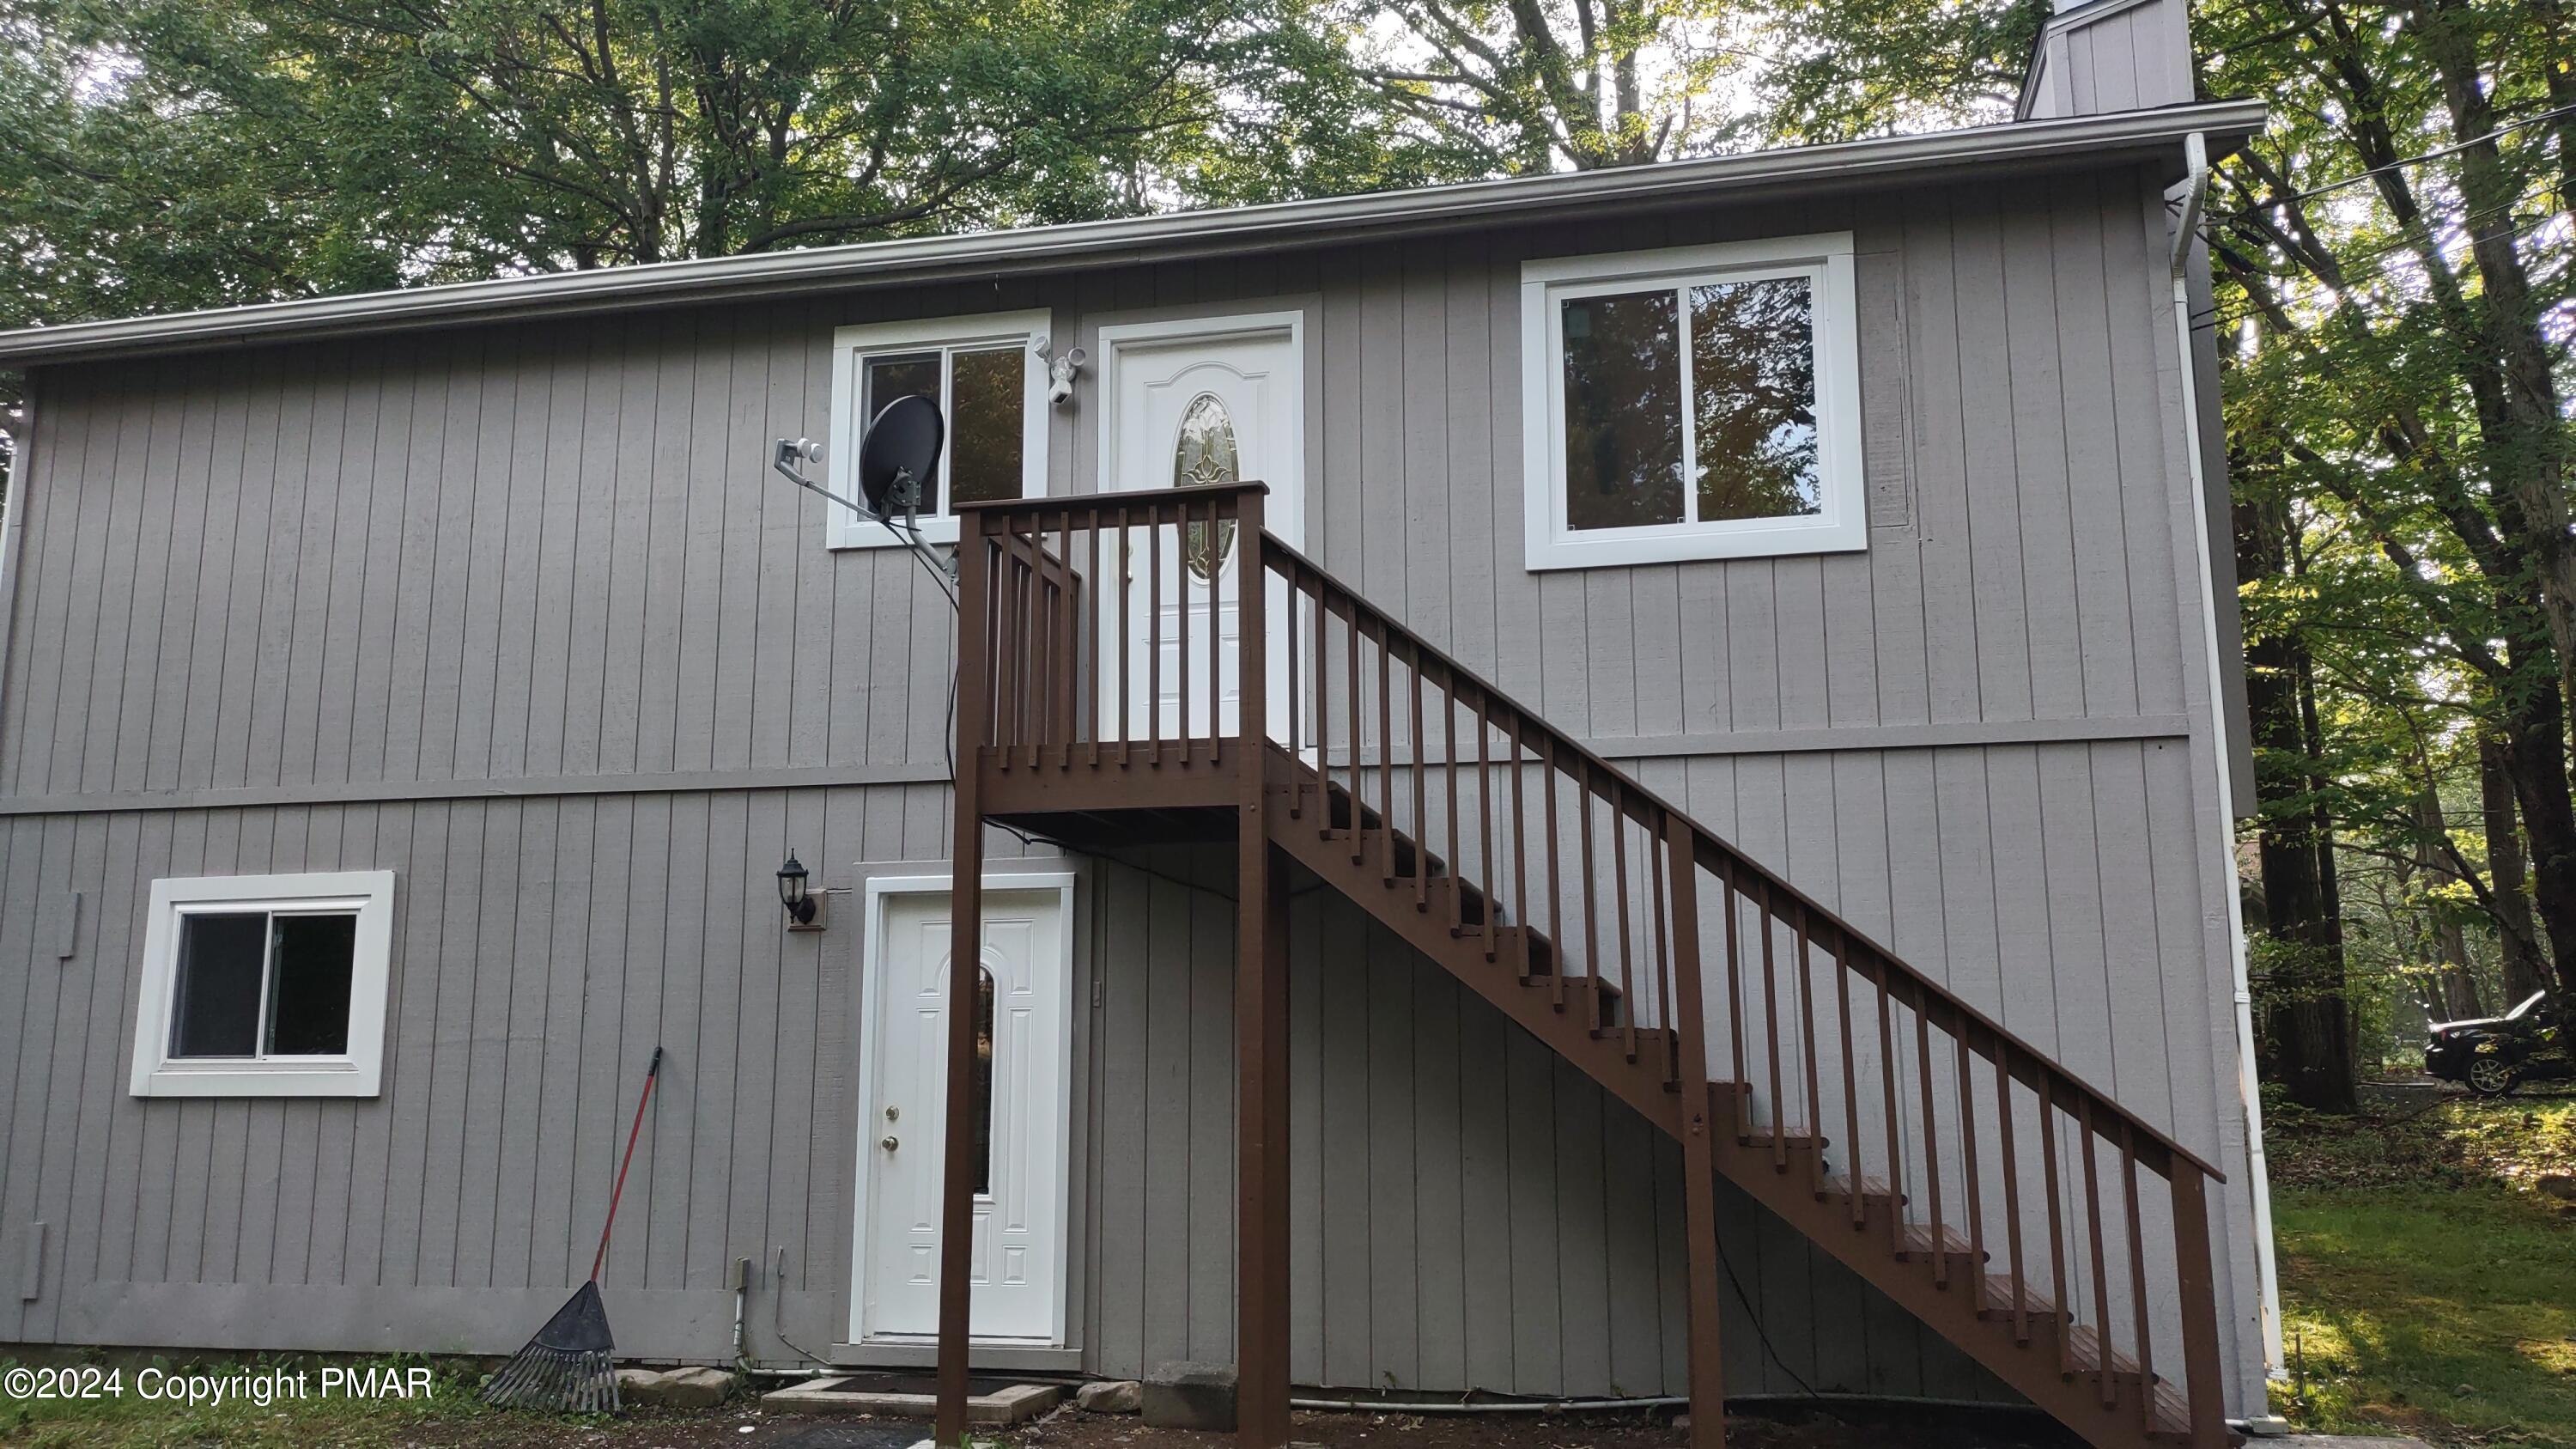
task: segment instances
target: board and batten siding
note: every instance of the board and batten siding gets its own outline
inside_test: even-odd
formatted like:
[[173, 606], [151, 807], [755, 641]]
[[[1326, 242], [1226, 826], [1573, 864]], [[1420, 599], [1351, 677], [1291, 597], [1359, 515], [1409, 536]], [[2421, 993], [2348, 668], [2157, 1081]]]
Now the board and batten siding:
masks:
[[[0, 940], [29, 1013], [8, 1078], [0, 1232], [44, 1220], [57, 1255], [90, 1204], [133, 1203], [74, 1258], [103, 1265], [16, 1309], [22, 1337], [109, 1337], [249, 1305], [316, 1270], [238, 1243], [240, 1225], [387, 1150], [356, 1131], [367, 1105], [134, 1104], [115, 1090], [131, 1021], [132, 922], [60, 966], [34, 935], [78, 879], [102, 882], [83, 919], [129, 910], [152, 874], [267, 867], [334, 821], [340, 863], [397, 868], [407, 902], [437, 901], [438, 989], [422, 1018], [448, 1094], [387, 1115], [428, 1171], [480, 1152], [545, 1188], [526, 1202], [315, 1206], [313, 1241], [380, 1275], [344, 1305], [351, 1334], [483, 1318], [460, 1294], [540, 1298], [584, 1211], [604, 1107], [632, 1089], [512, 1025], [562, 1009], [626, 1052], [553, 962], [624, 960], [629, 935], [652, 942], [658, 1011], [714, 1035], [660, 1120], [720, 1100], [684, 1136], [727, 1180], [655, 1159], [655, 1228], [620, 1232], [681, 1334], [721, 1318], [725, 1252], [766, 1262], [797, 1199], [796, 1293], [823, 1295], [848, 1205], [812, 1186], [840, 1145], [767, 1120], [781, 1093], [847, 1067], [843, 1024], [753, 1052], [741, 1032], [791, 986], [766, 879], [788, 846], [832, 865], [936, 856], [947, 774], [948, 606], [899, 550], [826, 551], [821, 503], [767, 471], [772, 437], [825, 437], [834, 324], [1048, 307], [1055, 337], [1092, 348], [1105, 321], [1303, 307], [1309, 335], [1307, 538], [1323, 564], [1480, 673], [1609, 755], [2208, 1158], [2245, 1162], [2234, 1083], [2222, 821], [2160, 193], [2146, 172], [2072, 170], [2035, 180], [1656, 212], [1185, 264], [39, 370], [0, 705], [0, 811], [10, 841]], [[1433, 1038], [1384, 1046], [1367, 1000], [1321, 986], [1301, 971], [1300, 1052], [1362, 1032], [1356, 1077], [1301, 1060], [1300, 1126], [1389, 1116], [1363, 1143], [1300, 1136], [1300, 1250], [1323, 1286], [1298, 1314], [1301, 1380], [1450, 1388], [1645, 1392], [1640, 1364], [1672, 1366], [1675, 1287], [1656, 1262], [1577, 1272], [1660, 1208], [1598, 1195], [1672, 1183], [1656, 1148], [1606, 1111], [1467, 1000], [1421, 1012], [1437, 978], [1367, 982]], [[1519, 276], [1525, 258], [1833, 230], [1854, 232], [1871, 541], [1865, 553], [1529, 574], [1522, 565]], [[1191, 1149], [1136, 1170], [1094, 1123], [1082, 1327], [1094, 1366], [1129, 1371], [1229, 1332], [1223, 1277], [1156, 1270], [1175, 1212], [1221, 1235], [1229, 1171], [1192, 1099], [1157, 1095], [1173, 1079], [1222, 1080], [1223, 1035], [1116, 1048], [1121, 1010], [1198, 1021], [1197, 983], [1225, 932], [1193, 924], [1193, 953], [1108, 1002], [1086, 1070], [1105, 1099], [1138, 1073], [1146, 1140], [1177, 1110]], [[1738, 1268], [1778, 1339], [1801, 1314], [1829, 1379], [1958, 1385], [1939, 1346], [1862, 1330], [1831, 1268], [1773, 1229], [1746, 1228]], [[1547, 1113], [1508, 1120], [1509, 1171], [1462, 1117], [1454, 1172], [1414, 1166], [1447, 1087], [1409, 1097], [1410, 1129], [1382, 1090], [1427, 1055], [1544, 1097]], [[2231, 1361], [2254, 1364], [2252, 1256], [2241, 1174], [2232, 1174], [2219, 1244]], [[1050, 487], [1095, 490], [1100, 404], [1088, 373], [1074, 406], [1049, 415]], [[1644, 1340], [1603, 1339], [1602, 1315], [1651, 1290], [1664, 1314]], [[589, 874], [657, 871], [690, 887], [604, 893]], [[1351, 1285], [1329, 1255], [1356, 1224], [1373, 1254]], [[543, 1134], [559, 1083], [576, 1098], [576, 1145]], [[1440, 1261], [1449, 1211], [1491, 1261]], [[789, 1324], [837, 1337], [822, 1298], [790, 1299]], [[1512, 1294], [1510, 1354], [1486, 1330], [1497, 1293]], [[1768, 1381], [1767, 1356], [1737, 1352], [1739, 1382]], [[811, 964], [802, 990], [848, 988]], [[389, 1280], [385, 1244], [417, 1238]], [[1516, 1176], [1553, 1157], [1544, 1191]]]

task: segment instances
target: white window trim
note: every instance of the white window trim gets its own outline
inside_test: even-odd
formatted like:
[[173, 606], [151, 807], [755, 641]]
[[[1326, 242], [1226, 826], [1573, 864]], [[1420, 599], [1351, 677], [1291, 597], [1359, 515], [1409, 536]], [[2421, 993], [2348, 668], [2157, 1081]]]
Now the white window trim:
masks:
[[[389, 987], [394, 878], [390, 870], [158, 879], [152, 885], [142, 960], [130, 1085], [131, 1095], [146, 1097], [373, 1097], [379, 1094]], [[255, 910], [289, 912], [354, 911], [357, 918], [353, 950], [348, 1053], [342, 1056], [265, 1059], [172, 1059], [169, 1052], [181, 920], [190, 913]]]
[[[1852, 233], [1839, 232], [1528, 262], [1521, 269], [1525, 567], [1534, 571], [1858, 550], [1867, 546]], [[1820, 513], [1798, 518], [1709, 521], [1612, 530], [1572, 530], [1565, 523], [1564, 428], [1559, 299], [1649, 284], [1680, 286], [1700, 280], [1742, 280], [1789, 276], [1808, 276], [1814, 283]]]
[[[974, 349], [1015, 342], [1023, 347], [1024, 377], [1022, 497], [1043, 496], [1047, 490], [1047, 364], [1037, 351], [1048, 339], [1052, 314], [1037, 310], [853, 325], [836, 329], [833, 340], [831, 412], [825, 460], [827, 487], [840, 497], [858, 499], [857, 454], [868, 420], [860, 415], [863, 377], [858, 362], [864, 355], [940, 349]], [[902, 547], [905, 541], [883, 523], [863, 522], [851, 511], [834, 504], [827, 505], [826, 545], [833, 549]], [[924, 542], [952, 545], [958, 537], [954, 515], [946, 511], [920, 519]], [[951, 503], [947, 452], [943, 447], [941, 501], [944, 511]], [[949, 385], [943, 368], [943, 395]]]

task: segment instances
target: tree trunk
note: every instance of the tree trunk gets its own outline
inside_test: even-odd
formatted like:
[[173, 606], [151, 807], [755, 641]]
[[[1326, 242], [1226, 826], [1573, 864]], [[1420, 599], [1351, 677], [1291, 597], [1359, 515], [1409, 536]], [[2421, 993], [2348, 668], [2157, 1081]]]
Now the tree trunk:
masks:
[[2515, 789], [2502, 738], [2489, 728], [2478, 736], [2483, 825], [2489, 868], [2490, 890], [2499, 927], [2504, 993], [2508, 1003], [2518, 1003], [2546, 985], [2547, 967], [2537, 936], [2528, 889], [2528, 870], [2516, 816]]
[[[2296, 636], [2269, 634], [2248, 640], [2248, 702], [2256, 748], [2276, 760], [2296, 760], [2301, 767], [2263, 769], [2257, 782], [2263, 946], [2258, 998], [2263, 1028], [2258, 1064], [2264, 1075], [2286, 1087], [2293, 1100], [2314, 1110], [2348, 1115], [2358, 1109], [2330, 820], [2316, 785], [2318, 750], [2308, 711], [2310, 660]], [[2286, 520], [2277, 505], [2249, 502], [2234, 507], [2240, 579], [2279, 577], [2287, 571]]]
[[[2429, 963], [2433, 977], [2432, 1006], [2442, 1020], [2464, 1020], [2484, 1015], [2456, 905], [2430, 901], [2428, 913], [2435, 959]], [[2428, 883], [2459, 883], [2459, 877], [2434, 842], [2447, 833], [2447, 824], [2437, 791], [2428, 785], [2418, 796], [2414, 808], [2416, 823], [2424, 838], [2417, 851], [2417, 864]]]
[[2552, 981], [2559, 993], [2576, 995], [2576, 802], [2571, 802], [2566, 764], [2564, 699], [2556, 686], [2556, 662], [2550, 659], [2544, 669], [2535, 659], [2530, 668], [2517, 670], [2520, 700], [2505, 718], [2506, 756], [2532, 857], [2533, 901], [2547, 934]]

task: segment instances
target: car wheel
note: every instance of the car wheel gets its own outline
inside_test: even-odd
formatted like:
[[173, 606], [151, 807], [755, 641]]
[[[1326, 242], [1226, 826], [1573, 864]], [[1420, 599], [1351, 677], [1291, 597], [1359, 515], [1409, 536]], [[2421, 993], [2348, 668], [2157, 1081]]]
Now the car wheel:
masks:
[[2509, 1064], [2493, 1056], [2480, 1056], [2470, 1063], [2466, 1078], [2467, 1085], [2477, 1095], [2490, 1098], [2502, 1097], [2512, 1091], [2517, 1081], [2517, 1075]]

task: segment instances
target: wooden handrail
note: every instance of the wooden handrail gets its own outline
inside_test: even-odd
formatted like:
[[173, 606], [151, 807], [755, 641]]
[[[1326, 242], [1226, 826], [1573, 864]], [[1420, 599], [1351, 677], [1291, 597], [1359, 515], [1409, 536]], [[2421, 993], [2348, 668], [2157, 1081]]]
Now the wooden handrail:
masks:
[[[1616, 788], [1618, 808], [1641, 827], [1651, 830], [1665, 813], [1689, 825], [1704, 865], [1713, 856], [1727, 868], [1709, 867], [1722, 878], [1752, 876], [1775, 899], [1793, 903], [1810, 921], [1824, 926], [1855, 953], [1890, 968], [1927, 1002], [1975, 1031], [1950, 1030], [1963, 1041], [1980, 1032], [2032, 1068], [2047, 1068], [2064, 1088], [2088, 1097], [2170, 1157], [2223, 1184], [2226, 1174], [1969, 1003], [1908, 964], [1827, 907], [1725, 842], [1683, 810], [1550, 723], [1545, 717], [1497, 689], [1372, 604], [1356, 590], [1274, 535], [1263, 537], [1264, 555], [1313, 578], [1346, 608], [1360, 611], [1369, 632], [1381, 634], [1397, 657], [1436, 669], [1451, 688], [1471, 694], [1514, 719], [1524, 731], [1545, 738], [1559, 761], [1573, 760]], [[2015, 1078], [2035, 1087], [2037, 1078], [2015, 1068]], [[1978, 1051], [1992, 1061], [1996, 1052]]]
[[[1798, 1206], [1867, 1239], [1936, 1291], [1954, 1290], [2025, 1350], [2044, 1331], [2055, 1348], [2055, 1383], [2153, 1437], [2187, 1417], [2195, 1446], [2224, 1442], [2206, 1186], [2219, 1170], [1470, 669], [1262, 527], [1267, 487], [1250, 483], [962, 504], [959, 770], [1055, 810], [1232, 806], [1257, 839], [1278, 745], [1302, 769], [1273, 815], [1311, 824], [1408, 921], [1543, 990], [1574, 1035], [1558, 1049], [1605, 1053], [1591, 1068], [1685, 1142], [1693, 1239], [1715, 1230], [1707, 1165], [1762, 1193], [1793, 1183]], [[2170, 1191], [2181, 1353], [2158, 1352], [2142, 1180]], [[1715, 1280], [1695, 1253], [1690, 1288], [1694, 1395], [1717, 1392]], [[1838, 1178], [1826, 1162], [1826, 1050], [1839, 1049]], [[2158, 1399], [2158, 1364], [2182, 1367], [2188, 1403]], [[1129, 772], [1077, 782], [1074, 768]], [[1864, 1128], [1864, 1115], [1883, 1118], [1884, 1144]]]

